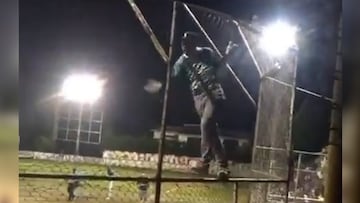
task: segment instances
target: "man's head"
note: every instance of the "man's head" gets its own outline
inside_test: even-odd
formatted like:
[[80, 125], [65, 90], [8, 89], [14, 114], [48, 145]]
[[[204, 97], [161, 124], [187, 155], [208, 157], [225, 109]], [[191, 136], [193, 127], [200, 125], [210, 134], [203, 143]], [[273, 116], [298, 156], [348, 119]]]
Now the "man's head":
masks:
[[196, 50], [197, 44], [199, 40], [200, 36], [198, 33], [192, 32], [185, 32], [182, 38], [181, 45], [183, 52], [189, 56], [190, 56], [194, 55]]

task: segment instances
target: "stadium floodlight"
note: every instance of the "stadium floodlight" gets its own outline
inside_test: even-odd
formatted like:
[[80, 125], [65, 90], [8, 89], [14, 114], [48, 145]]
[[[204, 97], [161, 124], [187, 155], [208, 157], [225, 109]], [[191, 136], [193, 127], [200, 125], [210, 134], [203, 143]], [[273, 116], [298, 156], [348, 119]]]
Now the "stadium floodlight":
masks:
[[85, 73], [83, 74], [74, 74], [67, 77], [64, 81], [60, 94], [64, 99], [75, 102], [84, 104], [85, 103], [89, 103], [91, 104], [97, 101], [102, 95], [104, 83], [104, 80], [99, 79], [97, 75]]
[[261, 48], [265, 50], [268, 54], [274, 57], [278, 57], [282, 56], [288, 52], [288, 50], [296, 45], [296, 36], [297, 28], [286, 23], [282, 21], [278, 21], [274, 23], [267, 26], [263, 28], [262, 33], [260, 40], [260, 44]]
[[[76, 139], [75, 154], [79, 156], [80, 138], [81, 126], [82, 120], [83, 108], [84, 104], [92, 104], [96, 102], [102, 95], [104, 85], [106, 81], [101, 79], [97, 75], [93, 74], [85, 73], [80, 74], [76, 74], [70, 75], [64, 80], [59, 96], [63, 97], [66, 100], [78, 103], [80, 106], [78, 121], [77, 135]], [[56, 131], [56, 127], [54, 127], [54, 131]]]

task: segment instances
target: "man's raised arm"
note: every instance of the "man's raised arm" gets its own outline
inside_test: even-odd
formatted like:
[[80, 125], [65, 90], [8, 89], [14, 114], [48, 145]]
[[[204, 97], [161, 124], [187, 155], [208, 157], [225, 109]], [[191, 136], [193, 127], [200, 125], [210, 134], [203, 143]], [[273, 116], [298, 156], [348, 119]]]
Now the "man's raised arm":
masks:
[[226, 64], [228, 59], [232, 56], [238, 46], [238, 45], [230, 41], [226, 49], [225, 54], [221, 59], [211, 48], [203, 48], [203, 53], [208, 57], [210, 57], [211, 63], [217, 70], [220, 66], [221, 67]]
[[235, 51], [238, 47], [238, 45], [234, 43], [231, 41], [230, 41], [227, 46], [225, 53], [225, 55], [221, 58], [219, 62], [219, 66], [225, 65], [230, 57], [232, 56]]
[[182, 65], [183, 67], [183, 60], [181, 56], [175, 63], [172, 68], [171, 71], [171, 76], [173, 77], [177, 77], [181, 75], [183, 71]]

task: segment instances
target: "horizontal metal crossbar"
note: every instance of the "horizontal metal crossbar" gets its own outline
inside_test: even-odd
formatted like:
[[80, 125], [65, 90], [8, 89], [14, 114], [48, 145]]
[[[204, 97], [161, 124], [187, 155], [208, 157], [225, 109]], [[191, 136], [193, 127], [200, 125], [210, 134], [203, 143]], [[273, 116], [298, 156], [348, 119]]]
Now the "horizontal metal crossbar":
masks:
[[[323, 99], [323, 100], [333, 103], [335, 103], [334, 99], [311, 91], [300, 87], [295, 87], [296, 90], [312, 96]], [[280, 84], [284, 85], [284, 86], [292, 88], [292, 85], [277, 79], [276, 79], [272, 77], [266, 76], [263, 78], [269, 79]]]
[[[81, 141], [80, 139], [80, 143], [89, 144], [95, 145], [99, 145], [101, 143], [99, 142], [85, 141]], [[71, 142], [76, 143], [76, 140], [72, 139], [57, 138], [56, 137], [57, 140], [62, 141]]]
[[[315, 170], [303, 169], [297, 168], [292, 169], [297, 172], [297, 171], [301, 172], [312, 173], [317, 173], [317, 171]], [[269, 169], [284, 171], [285, 171], [289, 170], [287, 168], [275, 167], [269, 167]]]
[[[99, 181], [99, 180], [108, 181], [131, 181], [146, 180], [150, 182], [156, 182], [156, 177], [149, 178], [143, 177], [131, 177], [109, 176], [105, 176], [83, 175], [77, 175], [55, 174], [50, 174], [28, 173], [19, 173], [19, 178], [27, 178], [50, 179], [81, 179]], [[181, 183], [188, 182], [186, 183], [193, 182], [199, 182], [197, 183], [206, 182], [214, 183], [219, 182], [236, 182], [257, 183], [286, 183], [288, 180], [279, 179], [257, 178], [237, 178], [219, 179], [214, 177], [200, 178], [202, 177], [194, 178], [176, 178], [162, 177], [160, 182], [183, 182]]]
[[[319, 156], [323, 156], [326, 155], [321, 152], [312, 152], [297, 150], [292, 150], [292, 153], [299, 154], [310, 155]], [[273, 147], [261, 146], [255, 146], [255, 148], [260, 149], [268, 150], [279, 151], [288, 151], [288, 149], [280, 148]]]
[[[88, 130], [81, 129], [82, 134], [83, 133], [94, 134], [100, 135], [101, 133], [100, 131], [96, 131]], [[77, 129], [65, 128], [59, 127], [58, 130], [61, 131], [76, 132], [79, 130]]]

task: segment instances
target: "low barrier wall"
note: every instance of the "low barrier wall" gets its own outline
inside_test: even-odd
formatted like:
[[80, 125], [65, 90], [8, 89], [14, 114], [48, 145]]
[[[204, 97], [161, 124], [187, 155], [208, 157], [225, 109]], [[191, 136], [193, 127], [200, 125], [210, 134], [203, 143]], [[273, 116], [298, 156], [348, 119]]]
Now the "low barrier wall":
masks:
[[[43, 152], [29, 151], [20, 151], [18, 156], [22, 159], [27, 159], [44, 160], [60, 162], [83, 163], [90, 164], [109, 165], [113, 166], [130, 167], [152, 169], [156, 169], [158, 160], [158, 154], [150, 153], [141, 153], [125, 151], [103, 151], [103, 158], [94, 157], [80, 156], [65, 154], [47, 153]], [[185, 172], [189, 172], [191, 168], [199, 165], [199, 158], [183, 156], [168, 155], [164, 155], [163, 160], [163, 169], [168, 170], [178, 171]], [[230, 164], [230, 168], [233, 174], [240, 175], [244, 175], [250, 172], [250, 164]], [[209, 171], [215, 172], [217, 167], [213, 163]]]

